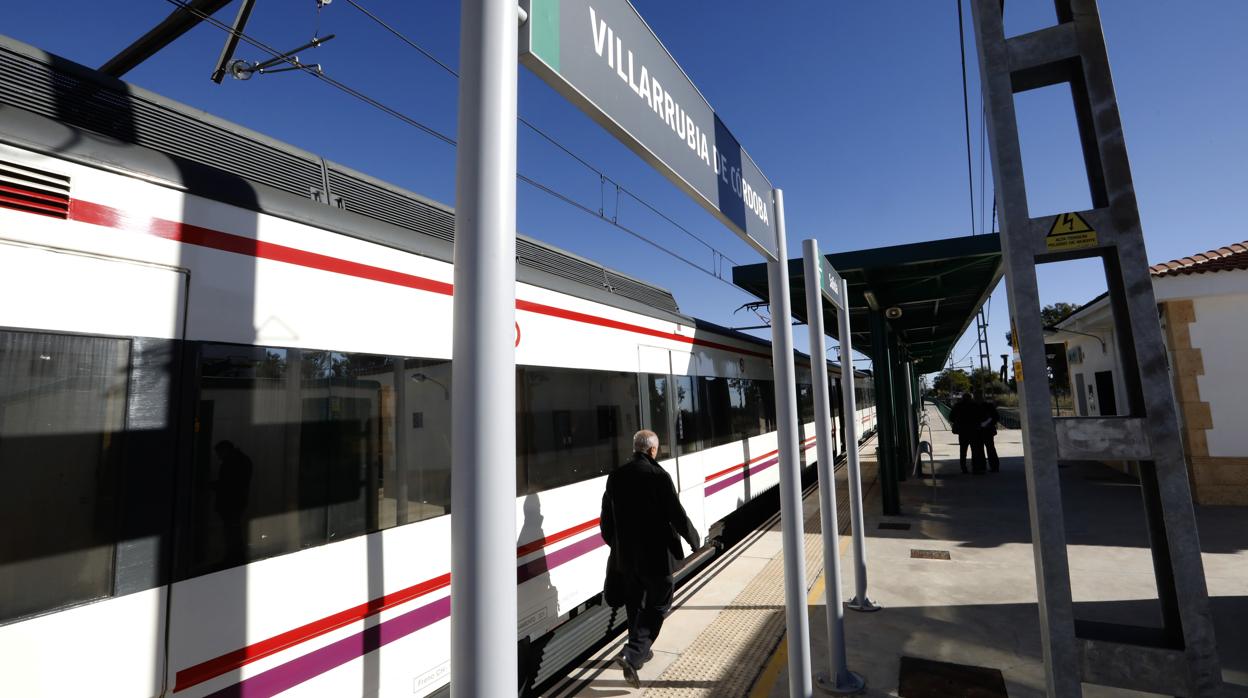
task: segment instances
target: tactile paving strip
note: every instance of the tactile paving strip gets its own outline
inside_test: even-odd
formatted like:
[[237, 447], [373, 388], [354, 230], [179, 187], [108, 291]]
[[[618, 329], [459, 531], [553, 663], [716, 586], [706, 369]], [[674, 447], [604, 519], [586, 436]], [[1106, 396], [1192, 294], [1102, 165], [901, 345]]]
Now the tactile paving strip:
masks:
[[[694, 642], [642, 695], [658, 698], [730, 697], [746, 695], [783, 636], [785, 629], [783, 574], [783, 556], [777, 554]], [[806, 571], [806, 589], [810, 588], [823, 569], [822, 547], [817, 496], [813, 496], [817, 505], [804, 522]], [[843, 532], [848, 530], [848, 489], [843, 469], [837, 477], [838, 523]], [[874, 476], [874, 464], [865, 459], [862, 465], [865, 482], [871, 482]], [[780, 530], [778, 521], [772, 530]]]

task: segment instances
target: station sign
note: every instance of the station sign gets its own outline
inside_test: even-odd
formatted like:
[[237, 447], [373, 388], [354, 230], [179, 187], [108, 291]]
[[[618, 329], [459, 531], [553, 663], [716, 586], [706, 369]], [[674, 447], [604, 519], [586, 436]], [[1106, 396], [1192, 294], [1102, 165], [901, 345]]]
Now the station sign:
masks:
[[783, 259], [783, 251], [777, 249], [773, 187], [628, 0], [525, 0], [523, 6], [529, 15], [520, 35], [520, 61], [697, 201], [754, 248], [773, 259]]
[[847, 310], [847, 304], [842, 302], [841, 292], [842, 286], [842, 279], [826, 258], [820, 256], [817, 261], [817, 268], [822, 295], [838, 309]]

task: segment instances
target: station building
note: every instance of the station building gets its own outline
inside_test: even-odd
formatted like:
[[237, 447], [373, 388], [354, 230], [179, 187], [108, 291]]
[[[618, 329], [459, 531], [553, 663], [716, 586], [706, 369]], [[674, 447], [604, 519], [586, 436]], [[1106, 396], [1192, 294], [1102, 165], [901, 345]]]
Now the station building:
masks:
[[[1243, 363], [1243, 347], [1248, 337], [1248, 247], [1247, 241], [1151, 266], [1153, 287], [1162, 323], [1194, 501], [1206, 505], [1248, 505], [1248, 373]], [[1126, 402], [1116, 335], [1108, 297], [1102, 294], [1055, 325], [1057, 339], [1065, 343], [1070, 385], [1077, 416], [1111, 416], [1121, 414]]]

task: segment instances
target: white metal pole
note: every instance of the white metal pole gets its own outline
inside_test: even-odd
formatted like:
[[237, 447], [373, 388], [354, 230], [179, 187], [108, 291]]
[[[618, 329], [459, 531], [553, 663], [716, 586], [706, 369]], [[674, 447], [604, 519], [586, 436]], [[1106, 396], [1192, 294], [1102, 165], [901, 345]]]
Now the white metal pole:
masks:
[[861, 424], [856, 413], [856, 400], [847, 283], [841, 279], [841, 296], [843, 307], [838, 308], [839, 339], [841, 363], [843, 409], [845, 414], [848, 475], [850, 490], [851, 529], [855, 563], [855, 597], [846, 605], [853, 610], [866, 612], [877, 611], [881, 608], [870, 600], [867, 594], [867, 578], [860, 463], [858, 442]]
[[825, 584], [825, 609], [828, 637], [829, 672], [816, 674], [816, 683], [824, 691], [836, 694], [848, 694], [860, 692], [866, 686], [862, 677], [848, 669], [844, 629], [844, 612], [840, 598], [841, 581], [838, 514], [836, 506], [835, 476], [833, 465], [834, 450], [831, 439], [831, 418], [823, 318], [823, 299], [818, 245], [816, 239], [803, 240], [803, 258], [812, 377], [815, 403], [817, 458]]
[[515, 533], [515, 358], [514, 353], [516, 150], [518, 24], [516, 0], [462, 0], [454, 267], [452, 425], [451, 620], [451, 693], [456, 698], [494, 698], [517, 695], [517, 622]]
[[776, 189], [774, 202], [778, 260], [768, 260], [768, 277], [780, 475], [780, 497], [782, 524], [782, 537], [788, 642], [789, 693], [791, 698], [810, 698], [813, 692], [809, 651], [809, 632], [806, 606], [804, 524], [799, 467], [796, 385], [791, 320], [789, 279], [782, 190]]

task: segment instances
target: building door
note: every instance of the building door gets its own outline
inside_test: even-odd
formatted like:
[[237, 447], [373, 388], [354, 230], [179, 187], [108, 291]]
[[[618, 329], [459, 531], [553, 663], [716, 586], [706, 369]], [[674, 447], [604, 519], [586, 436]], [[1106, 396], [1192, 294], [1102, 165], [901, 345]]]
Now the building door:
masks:
[[1077, 373], [1075, 377], [1076, 386], [1075, 390], [1077, 401], [1078, 416], [1088, 416], [1088, 408], [1085, 382], [1083, 373]]
[[1100, 406], [1100, 416], [1113, 416], [1117, 414], [1116, 407], [1114, 385], [1112, 375], [1112, 371], [1101, 371], [1095, 373], [1096, 390]]

